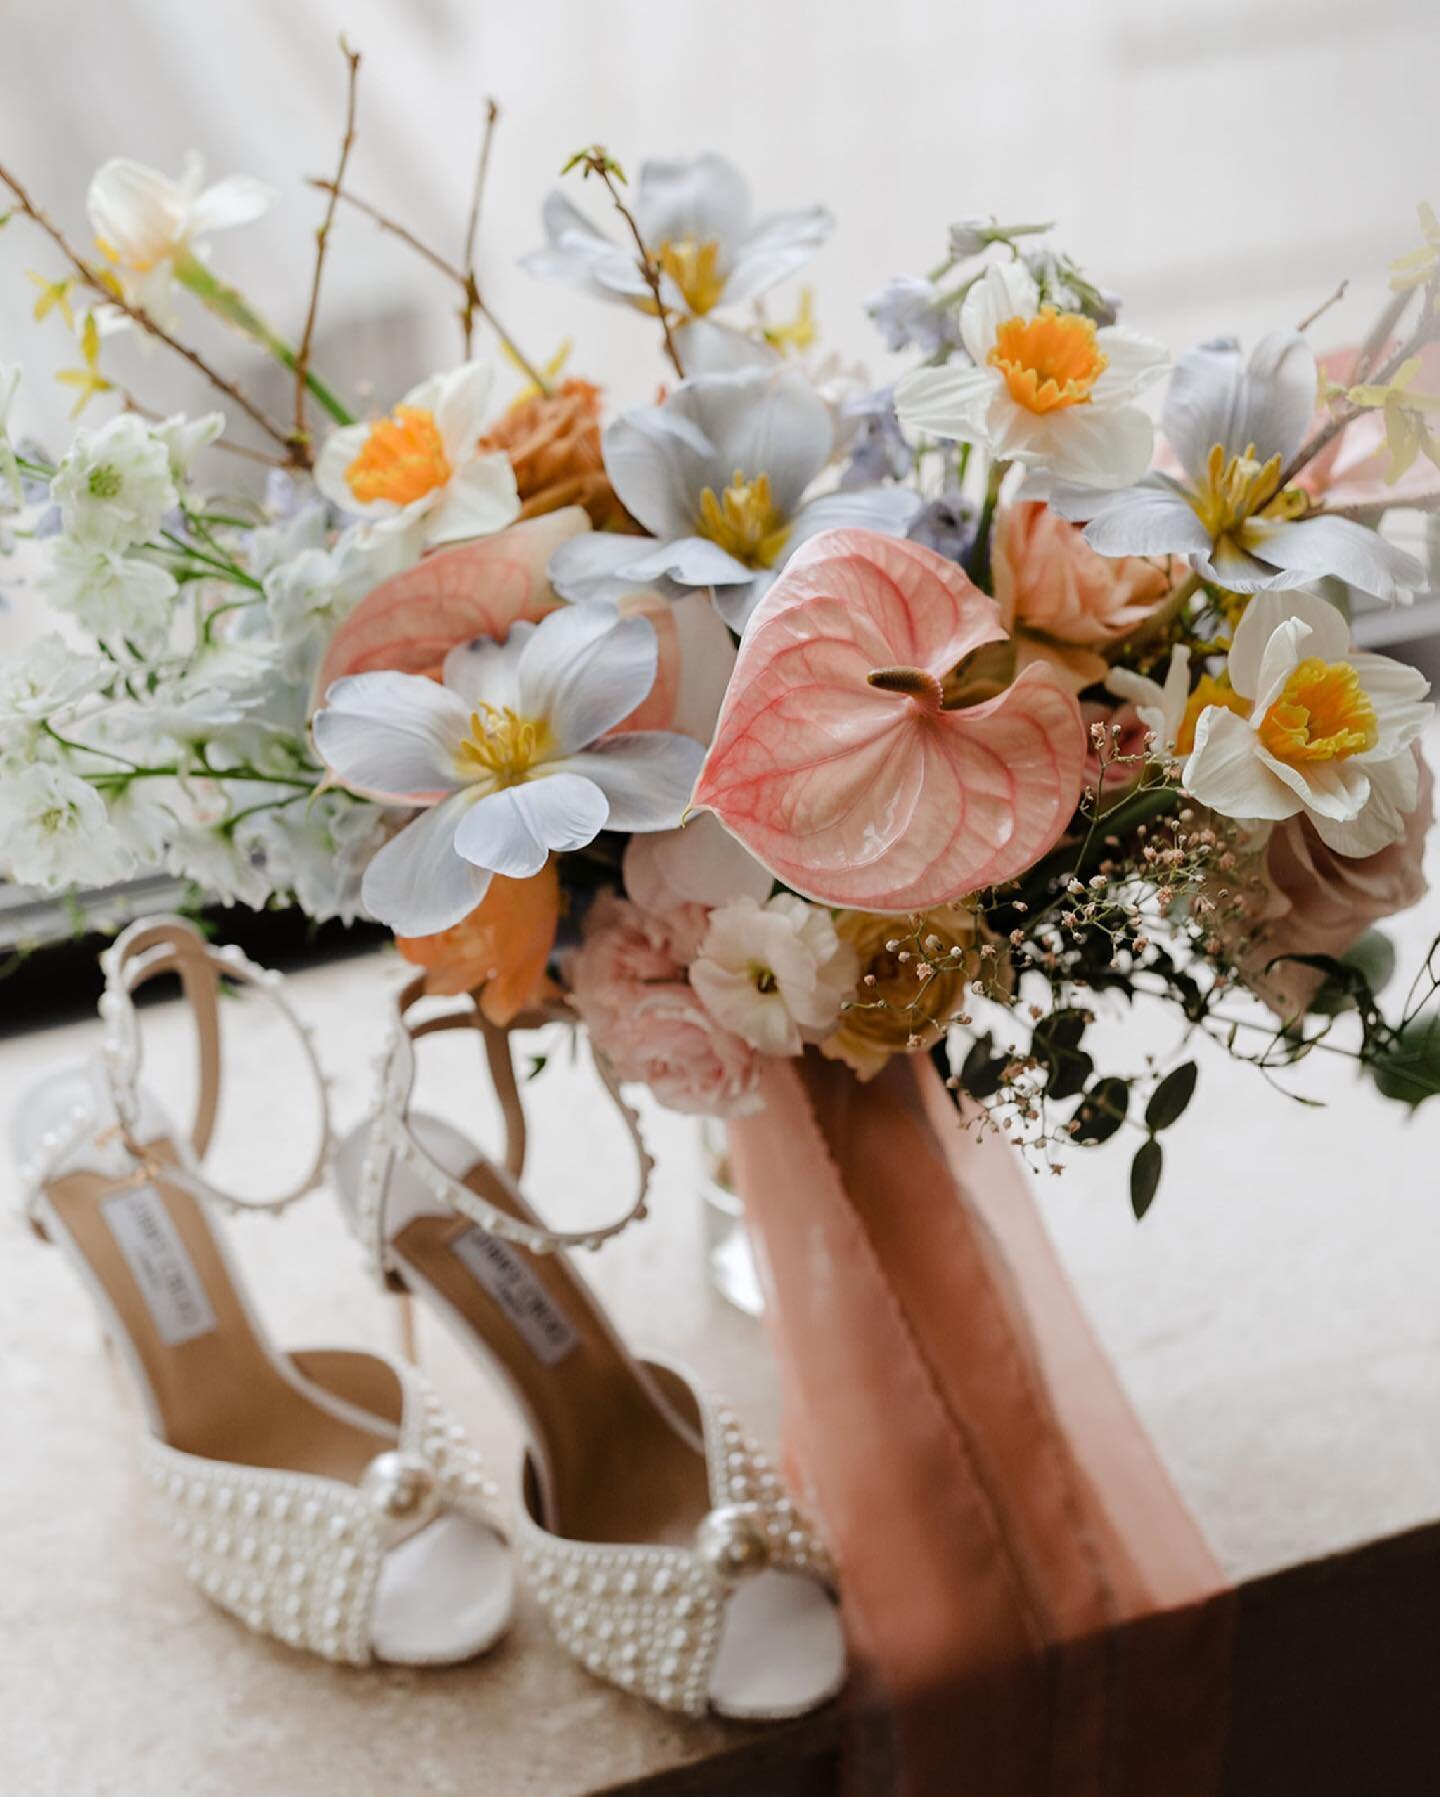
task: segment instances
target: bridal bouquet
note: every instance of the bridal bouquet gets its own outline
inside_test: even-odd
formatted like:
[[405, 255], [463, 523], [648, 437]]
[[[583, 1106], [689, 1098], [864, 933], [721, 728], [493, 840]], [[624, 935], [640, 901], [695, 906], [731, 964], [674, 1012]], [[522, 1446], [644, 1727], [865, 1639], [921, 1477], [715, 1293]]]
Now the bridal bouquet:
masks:
[[[547, 202], [529, 273], [632, 310], [663, 358], [650, 404], [615, 412], [598, 382], [534, 358], [497, 322], [474, 273], [478, 183], [464, 258], [453, 264], [347, 185], [351, 121], [324, 206], [302, 334], [284, 338], [214, 266], [206, 239], [265, 212], [259, 183], [106, 163], [87, 194], [95, 248], [78, 248], [10, 174], [13, 228], [43, 232], [37, 318], [64, 319], [75, 345], [61, 374], [85, 419], [59, 453], [4, 436], [8, 548], [24, 546], [56, 628], [0, 675], [0, 869], [51, 890], [166, 867], [212, 899], [383, 921], [439, 993], [473, 990], [498, 1024], [565, 999], [618, 1073], [680, 1110], [732, 1117], [755, 1108], [763, 1059], [819, 1051], [869, 1078], [896, 1054], [932, 1052], [975, 1111], [1038, 1160], [1137, 1130], [1130, 1196], [1143, 1215], [1162, 1169], [1160, 1137], [1196, 1084], [1182, 1038], [1204, 1031], [1274, 1075], [1328, 1038], [1411, 1104], [1437, 1090], [1433, 955], [1395, 1011], [1375, 1000], [1388, 969], [1371, 925], [1418, 900], [1432, 796], [1418, 741], [1432, 711], [1420, 673], [1352, 643], [1355, 597], [1401, 605], [1432, 576], [1400, 537], [1440, 500], [1440, 226], [1424, 208], [1422, 246], [1394, 265], [1392, 302], [1360, 345], [1318, 356], [1306, 329], [1277, 329], [1248, 350], [1223, 337], [1169, 359], [1039, 226], [965, 219], [928, 275], [888, 280], [867, 310], [907, 371], [883, 387], [818, 351], [809, 293], [782, 315], [768, 301], [831, 232], [823, 207], [755, 216], [743, 176], [720, 156], [644, 164], [634, 185], [599, 146], [580, 152]], [[326, 256], [344, 254], [341, 220], [402, 238], [455, 291], [461, 359], [361, 412], [364, 370], [312, 366]], [[115, 330], [144, 333], [212, 379], [223, 409], [161, 420], [111, 384], [105, 350]], [[1180, 1040], [1170, 1065], [1096, 1066], [1090, 1026], [1145, 995], [1173, 1006]], [[206, 359], [207, 315], [255, 341], [294, 376], [293, 419], [278, 421]]]

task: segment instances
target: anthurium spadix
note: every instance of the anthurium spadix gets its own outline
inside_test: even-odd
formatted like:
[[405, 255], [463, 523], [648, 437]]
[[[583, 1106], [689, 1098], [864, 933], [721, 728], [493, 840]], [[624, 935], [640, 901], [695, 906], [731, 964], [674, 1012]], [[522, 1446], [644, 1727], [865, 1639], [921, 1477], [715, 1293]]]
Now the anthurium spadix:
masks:
[[925, 909], [1019, 875], [1057, 841], [1079, 803], [1086, 755], [1085, 729], [1076, 700], [1038, 663], [988, 703], [954, 709], [949, 706], [945, 679], [970, 652], [1006, 637], [995, 604], [954, 565], [919, 545], [861, 530], [837, 530], [817, 537], [797, 554], [754, 613], [695, 795], [776, 876], [803, 895], [836, 906], [896, 913]]

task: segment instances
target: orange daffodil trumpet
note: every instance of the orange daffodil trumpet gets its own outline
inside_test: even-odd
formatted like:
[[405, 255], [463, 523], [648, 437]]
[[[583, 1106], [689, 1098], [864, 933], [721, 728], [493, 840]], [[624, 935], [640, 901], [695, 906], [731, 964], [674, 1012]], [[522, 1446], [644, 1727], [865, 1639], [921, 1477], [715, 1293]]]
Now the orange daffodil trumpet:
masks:
[[1163, 373], [1169, 357], [1160, 345], [1117, 326], [1100, 326], [1085, 315], [1042, 304], [1037, 282], [1021, 260], [987, 265], [963, 300], [959, 334], [970, 361], [918, 368], [895, 383], [895, 407], [902, 425], [984, 447], [998, 460], [1015, 462], [1091, 488], [1127, 487], [1143, 475], [1152, 457], [1153, 429], [1149, 416], [1134, 403], [1140, 393]]
[[1226, 817], [1276, 822], [1304, 812], [1327, 847], [1352, 858], [1373, 855], [1400, 838], [1419, 797], [1418, 765], [1410, 747], [1433, 716], [1425, 677], [1417, 670], [1383, 656], [1352, 652], [1348, 623], [1336, 608], [1316, 595], [1295, 592], [1261, 594], [1251, 601], [1235, 633], [1228, 664], [1229, 683], [1241, 706], [1212, 705], [1201, 711], [1194, 728], [1194, 745], [1183, 771], [1183, 786], [1198, 800]]
[[1087, 737], [1076, 700], [1041, 665], [1032, 664], [996, 699], [957, 711], [947, 708], [946, 679], [972, 651], [1005, 638], [995, 605], [956, 566], [923, 547], [859, 530], [839, 530], [819, 536], [796, 556], [753, 615], [695, 795], [763, 863], [797, 892], [831, 905], [894, 913], [924, 910], [1019, 875], [1058, 840], [1080, 801]]
[[520, 503], [513, 467], [504, 452], [479, 450], [491, 396], [492, 378], [489, 368], [471, 361], [445, 375], [431, 377], [410, 390], [391, 412], [370, 422], [339, 428], [328, 437], [315, 466], [315, 480], [322, 493], [344, 511], [415, 532], [425, 548], [490, 535], [518, 518]]

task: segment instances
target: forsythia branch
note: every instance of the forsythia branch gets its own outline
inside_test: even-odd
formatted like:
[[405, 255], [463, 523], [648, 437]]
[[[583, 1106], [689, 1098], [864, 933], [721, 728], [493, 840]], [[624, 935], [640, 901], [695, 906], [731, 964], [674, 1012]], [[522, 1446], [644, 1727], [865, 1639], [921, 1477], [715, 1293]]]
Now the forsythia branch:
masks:
[[322, 275], [329, 238], [356, 133], [356, 105], [361, 53], [351, 50], [342, 34], [339, 45], [347, 64], [347, 95], [345, 124], [334, 184], [331, 189], [324, 217], [316, 233], [316, 255], [307, 312], [295, 359], [295, 391], [293, 436], [295, 443], [308, 449], [309, 437], [305, 413], [306, 380], [317, 319]]

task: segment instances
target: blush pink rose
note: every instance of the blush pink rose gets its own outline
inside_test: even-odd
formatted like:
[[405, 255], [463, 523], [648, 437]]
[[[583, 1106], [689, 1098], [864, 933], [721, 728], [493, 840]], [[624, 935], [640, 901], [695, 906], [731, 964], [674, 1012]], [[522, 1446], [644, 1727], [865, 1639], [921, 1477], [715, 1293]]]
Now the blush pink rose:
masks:
[[1111, 558], [1100, 555], [1085, 542], [1081, 530], [1038, 503], [1024, 502], [1007, 507], [996, 519], [993, 541], [993, 585], [1003, 624], [1016, 640], [1018, 666], [1040, 655], [1084, 685], [1103, 678], [1107, 663], [1099, 650], [1142, 624], [1172, 589], [1169, 559], [1154, 561], [1136, 556]]
[[725, 1117], [749, 1114], [759, 1109], [759, 1057], [742, 1039], [715, 1023], [687, 982], [684, 969], [695, 954], [709, 918], [704, 907], [688, 903], [665, 913], [650, 913], [610, 892], [597, 897], [587, 917], [581, 946], [568, 958], [567, 973], [573, 1002], [599, 1051], [607, 1057], [621, 1081], [643, 1081], [667, 1107], [687, 1113]]
[[1345, 858], [1325, 845], [1303, 813], [1273, 827], [1259, 869], [1264, 892], [1258, 902], [1262, 925], [1244, 959], [1246, 983], [1282, 1017], [1294, 1017], [1304, 1010], [1324, 979], [1320, 971], [1290, 962], [1265, 969], [1276, 956], [1294, 954], [1342, 955], [1374, 924], [1419, 902], [1428, 891], [1422, 868], [1425, 841], [1433, 819], [1433, 778], [1417, 747], [1421, 786], [1416, 808], [1408, 814], [1403, 836], [1369, 858]]

